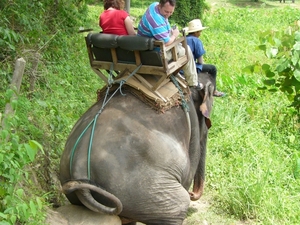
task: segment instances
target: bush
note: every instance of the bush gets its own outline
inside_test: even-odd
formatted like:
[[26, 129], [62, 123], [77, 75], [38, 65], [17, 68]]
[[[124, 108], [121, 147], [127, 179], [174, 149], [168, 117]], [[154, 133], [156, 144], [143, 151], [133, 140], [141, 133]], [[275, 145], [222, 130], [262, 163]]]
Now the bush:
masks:
[[189, 1], [181, 0], [177, 0], [176, 2], [176, 6], [175, 11], [171, 18], [172, 21], [177, 24], [183, 27], [187, 26], [187, 23], [192, 20], [198, 18], [198, 19], [202, 19], [205, 10], [209, 9], [206, 3], [205, 5], [205, 1], [201, 0], [187, 0]]

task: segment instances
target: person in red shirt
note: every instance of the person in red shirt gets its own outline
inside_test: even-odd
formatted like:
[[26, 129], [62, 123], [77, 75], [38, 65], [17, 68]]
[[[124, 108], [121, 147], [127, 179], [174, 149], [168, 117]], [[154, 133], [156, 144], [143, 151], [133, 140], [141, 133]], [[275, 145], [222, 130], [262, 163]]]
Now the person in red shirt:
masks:
[[136, 33], [133, 26], [133, 22], [127, 12], [123, 10], [124, 6], [124, 0], [104, 0], [104, 11], [99, 17], [99, 25], [102, 29], [103, 33], [121, 35], [136, 35]]

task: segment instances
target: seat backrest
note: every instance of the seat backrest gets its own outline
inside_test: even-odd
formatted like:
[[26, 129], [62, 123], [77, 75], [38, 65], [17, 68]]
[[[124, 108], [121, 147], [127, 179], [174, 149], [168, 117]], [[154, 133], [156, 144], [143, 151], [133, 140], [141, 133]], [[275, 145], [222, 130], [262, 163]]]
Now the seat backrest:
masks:
[[112, 62], [112, 59], [111, 48], [117, 48], [118, 46], [117, 41], [118, 35], [108, 34], [100, 34], [102, 35], [97, 34], [89, 33], [87, 37], [87, 39], [88, 43], [92, 45], [91, 49], [97, 61], [103, 61]]
[[138, 52], [142, 64], [145, 65], [162, 66], [162, 61], [158, 50], [154, 50], [154, 38], [143, 37], [135, 35], [118, 35], [98, 33], [88, 33], [87, 40], [95, 57], [96, 61], [103, 61], [112, 62], [113, 60], [111, 49], [115, 49], [116, 52], [117, 62], [123, 63], [134, 64], [136, 63], [137, 52]]
[[101, 48], [114, 48], [118, 47], [117, 38], [120, 36], [112, 34], [93, 33], [89, 33], [87, 36], [89, 43], [96, 47]]
[[119, 36], [117, 40], [118, 46], [123, 49], [133, 51], [138, 51], [153, 50], [154, 44], [154, 38], [145, 37], [134, 35], [128, 35], [124, 36]]

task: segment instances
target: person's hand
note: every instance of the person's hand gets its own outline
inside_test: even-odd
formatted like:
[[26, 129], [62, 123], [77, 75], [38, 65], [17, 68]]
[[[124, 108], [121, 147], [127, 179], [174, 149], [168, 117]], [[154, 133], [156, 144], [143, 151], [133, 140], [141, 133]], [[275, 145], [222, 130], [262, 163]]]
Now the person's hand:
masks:
[[172, 30], [172, 33], [175, 37], [176, 39], [179, 35], [180, 31], [179, 32], [178, 28], [176, 28]]

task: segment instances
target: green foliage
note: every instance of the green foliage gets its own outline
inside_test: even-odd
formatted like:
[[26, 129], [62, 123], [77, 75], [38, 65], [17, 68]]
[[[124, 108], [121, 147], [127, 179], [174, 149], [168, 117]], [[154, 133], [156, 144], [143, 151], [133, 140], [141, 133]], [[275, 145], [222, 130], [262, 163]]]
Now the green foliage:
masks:
[[300, 63], [299, 59], [300, 55], [300, 22], [296, 23], [294, 21], [294, 24], [290, 26], [285, 30], [277, 31], [272, 30], [264, 32], [260, 35], [260, 44], [257, 48], [263, 51], [268, 59], [271, 59], [269, 63], [263, 63], [257, 62], [253, 65], [248, 67], [251, 72], [262, 73], [267, 78], [263, 81], [264, 85], [260, 88], [263, 90], [267, 90], [271, 92], [280, 91], [285, 94], [291, 103], [291, 106], [297, 110], [299, 118], [300, 120]]
[[[215, 64], [218, 69], [217, 85], [218, 89], [227, 93], [227, 98], [215, 98], [213, 112], [211, 117], [213, 125], [210, 130], [206, 172], [207, 176], [207, 184], [204, 195], [215, 195], [214, 201], [210, 204], [214, 206], [211, 210], [231, 215], [250, 224], [297, 224], [299, 220], [299, 193], [299, 148], [300, 142], [299, 131], [300, 125], [295, 116], [295, 109], [287, 107], [290, 103], [286, 97], [279, 92], [264, 92], [259, 89], [263, 84], [264, 77], [257, 73], [249, 73], [242, 69], [252, 63], [270, 64], [270, 60], [265, 57], [264, 53], [256, 48], [260, 42], [259, 36], [255, 34], [274, 28], [286, 27], [293, 21], [299, 18], [299, 10], [290, 8], [220, 8], [204, 15], [203, 19], [209, 28], [203, 31], [200, 38], [203, 42], [207, 52], [204, 57], [205, 62]], [[233, 224], [231, 221], [224, 224]]]
[[204, 0], [187, 0], [189, 1], [183, 0], [177, 0], [176, 3], [176, 7], [174, 13], [170, 19], [175, 23], [183, 27], [187, 26], [187, 23], [192, 20], [197, 18], [202, 19], [203, 17], [204, 11], [208, 9], [208, 7]]
[[[80, 52], [80, 48], [85, 51], [84, 38], [77, 33], [80, 26], [85, 26], [89, 19], [86, 14], [88, 8], [82, 0], [66, 1], [25, 1], [21, 0], [11, 1], [5, 0], [0, 2], [0, 64], [0, 106], [2, 110], [9, 101], [16, 111], [15, 116], [6, 118], [0, 131], [1, 136], [0, 143], [0, 224], [44, 224], [44, 208], [49, 202], [57, 205], [57, 197], [51, 199], [51, 194], [43, 196], [45, 192], [53, 191], [58, 196], [59, 191], [51, 179], [52, 168], [57, 169], [60, 154], [64, 144], [64, 139], [67, 135], [75, 118], [92, 102], [80, 93], [85, 89], [90, 88], [87, 84], [81, 85], [83, 80], [77, 79], [79, 83], [71, 81], [75, 76], [80, 77], [87, 71], [91, 72], [87, 62], [83, 68], [78, 63], [78, 52], [86, 61], [86, 52]], [[22, 56], [27, 62], [21, 88], [21, 93], [16, 100], [10, 101], [14, 92], [8, 88], [11, 81], [15, 59]], [[63, 109], [64, 105], [62, 99], [74, 99], [67, 94], [80, 96], [79, 104], [75, 104], [72, 100], [67, 105], [68, 109]], [[31, 68], [36, 51], [42, 55], [36, 71]], [[34, 93], [29, 93], [30, 76], [34, 71], [36, 77]], [[57, 95], [52, 88], [56, 86], [66, 86]], [[35, 183], [33, 184], [32, 176], [35, 176], [34, 182], [39, 181], [43, 190], [37, 188]], [[70, 86], [79, 88], [70, 93], [66, 92]], [[41, 169], [35, 171], [31, 169], [37, 167]], [[74, 47], [79, 42], [81, 47]], [[62, 66], [55, 69], [56, 64]], [[85, 106], [79, 110], [80, 104]], [[69, 111], [69, 113], [62, 113], [62, 111]], [[59, 94], [65, 94], [64, 98]], [[45, 146], [43, 152], [41, 146]], [[74, 61], [73, 65], [68, 62]], [[64, 64], [66, 69], [62, 69]], [[27, 97], [32, 95], [32, 99]]]
[[20, 37], [20, 35], [15, 32], [14, 31], [7, 28], [1, 27], [0, 28], [0, 34], [3, 36], [0, 36], [0, 47], [2, 50], [2, 52], [0, 56], [0, 59], [3, 59], [4, 57], [3, 53], [4, 54], [9, 52], [13, 52], [16, 50], [15, 47], [15, 43], [17, 43], [19, 41]]
[[[17, 221], [21, 223], [29, 221], [35, 222], [31, 224], [39, 224], [39, 222], [43, 221], [43, 216], [40, 212], [45, 204], [42, 198], [38, 197], [29, 198], [30, 194], [27, 193], [27, 189], [20, 185], [20, 182], [29, 183], [30, 178], [25, 166], [30, 166], [34, 161], [39, 149], [43, 152], [42, 146], [37, 142], [33, 140], [30, 140], [26, 142], [22, 142], [16, 130], [17, 126], [20, 122], [18, 117], [7, 117], [0, 120], [2, 124], [2, 128], [0, 131], [0, 200], [0, 224], [16, 224]], [[13, 92], [9, 89], [6, 94], [8, 100], [11, 98]], [[16, 101], [11, 103], [14, 109], [18, 103]]]
[[57, 1], [53, 0], [47, 1], [27, 1], [19, 0], [13, 1], [5, 0], [1, 1], [0, 14], [1, 12], [0, 25], [0, 47], [4, 50], [0, 56], [0, 60], [14, 60], [14, 57], [19, 54], [22, 55], [24, 51], [28, 52], [28, 49], [23, 49], [24, 43], [26, 43], [26, 47], [32, 50], [29, 51], [45, 51], [47, 48], [51, 52], [56, 51], [57, 44], [62, 45], [65, 41], [62, 37], [67, 38], [65, 34], [72, 34], [78, 30], [81, 25], [86, 22], [86, 17], [87, 7], [82, 0], [62, 1]]

